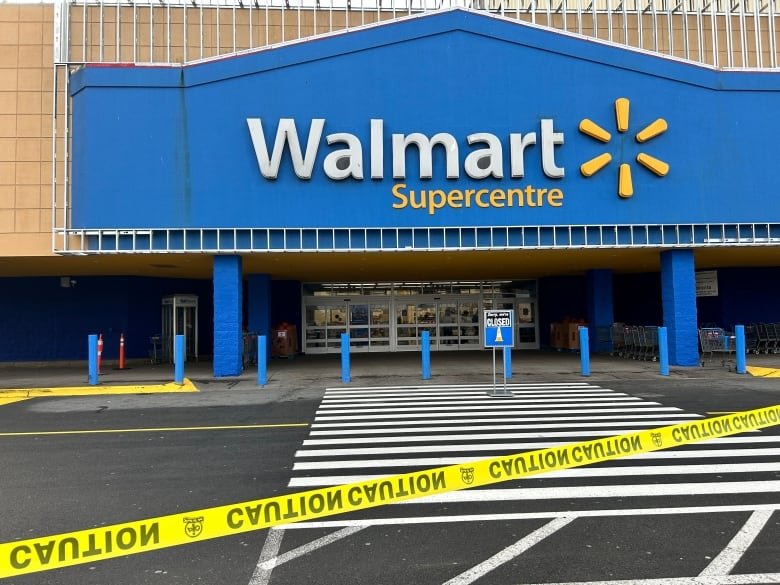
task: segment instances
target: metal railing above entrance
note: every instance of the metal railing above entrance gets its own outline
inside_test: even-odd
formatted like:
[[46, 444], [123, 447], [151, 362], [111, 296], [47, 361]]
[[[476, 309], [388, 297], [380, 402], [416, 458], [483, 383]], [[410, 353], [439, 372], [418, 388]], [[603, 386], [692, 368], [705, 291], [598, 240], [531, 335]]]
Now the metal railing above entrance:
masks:
[[627, 225], [514, 226], [470, 227], [368, 228], [237, 228], [145, 229], [59, 230], [56, 234], [61, 243], [58, 252], [65, 254], [196, 252], [212, 253], [247, 252], [338, 252], [469, 250], [560, 249], [770, 246], [780, 246], [780, 224], [750, 223], [744, 224]]

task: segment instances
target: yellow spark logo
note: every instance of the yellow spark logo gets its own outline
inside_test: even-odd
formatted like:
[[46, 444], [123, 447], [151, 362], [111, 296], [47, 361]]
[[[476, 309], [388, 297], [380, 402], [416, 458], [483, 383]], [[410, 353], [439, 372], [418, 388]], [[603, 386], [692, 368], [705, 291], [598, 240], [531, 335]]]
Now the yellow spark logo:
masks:
[[[630, 164], [622, 163], [619, 168], [618, 179], [618, 195], [622, 198], [630, 198], [633, 194], [633, 187]], [[579, 125], [580, 132], [603, 143], [609, 143], [612, 134], [587, 118], [581, 121]], [[665, 176], [670, 168], [668, 164], [641, 151], [636, 157], [636, 161], [652, 172], [661, 177]], [[643, 143], [665, 132], [669, 128], [665, 119], [659, 118], [638, 132], [635, 138], [637, 142]], [[590, 177], [612, 161], [612, 155], [605, 152], [582, 164], [579, 171], [586, 177]], [[629, 126], [629, 100], [625, 98], [618, 98], [615, 102], [615, 107], [617, 130], [622, 133], [627, 131]]]

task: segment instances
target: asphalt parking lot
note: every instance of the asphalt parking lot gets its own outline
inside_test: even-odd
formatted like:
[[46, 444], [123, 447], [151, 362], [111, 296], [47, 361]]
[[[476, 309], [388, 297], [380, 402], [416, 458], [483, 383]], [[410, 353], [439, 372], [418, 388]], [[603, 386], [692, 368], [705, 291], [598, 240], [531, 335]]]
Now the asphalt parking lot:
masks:
[[[106, 370], [94, 394], [67, 396], [53, 392], [0, 405], [0, 443], [5, 473], [0, 481], [3, 511], [0, 543], [242, 502], [375, 476], [526, 449], [533, 442], [563, 442], [667, 423], [780, 404], [780, 385], [770, 378], [734, 374], [725, 368], [673, 369], [670, 376], [659, 376], [656, 363], [607, 358], [592, 361], [591, 377], [578, 376], [576, 355], [515, 356], [508, 400], [491, 398], [492, 364], [488, 351], [469, 358], [433, 356], [431, 380], [421, 380], [418, 362], [410, 355], [375, 362], [372, 356], [354, 356], [350, 383], [343, 383], [338, 360], [304, 358], [270, 363], [268, 385], [258, 387], [255, 371], [229, 379], [213, 379], [204, 363], [187, 369], [186, 375], [198, 392], [102, 394], [100, 388], [121, 385], [151, 386], [169, 383], [164, 367], [140, 364], [125, 372]], [[778, 428], [774, 427], [733, 441], [681, 449], [682, 456], [601, 464], [566, 475], [523, 479], [427, 501], [381, 507], [323, 519], [5, 579], [13, 584], [236, 583], [256, 585], [382, 583], [495, 584], [566, 583], [780, 583], [780, 548]], [[33, 377], [18, 369], [4, 379], [6, 387], [24, 381], [29, 388], [74, 388], [87, 374], [72, 367]]]

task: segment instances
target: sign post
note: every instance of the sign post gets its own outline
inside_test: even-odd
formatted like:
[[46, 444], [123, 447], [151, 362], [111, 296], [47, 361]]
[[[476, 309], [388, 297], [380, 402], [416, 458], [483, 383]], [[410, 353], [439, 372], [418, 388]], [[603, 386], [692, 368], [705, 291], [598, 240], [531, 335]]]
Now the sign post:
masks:
[[493, 349], [493, 389], [492, 396], [511, 396], [506, 387], [506, 368], [504, 368], [504, 385], [502, 394], [497, 392], [496, 383], [496, 348], [512, 348], [514, 344], [514, 314], [512, 309], [498, 309], [496, 310], [484, 310], [483, 316], [484, 330], [484, 345]]

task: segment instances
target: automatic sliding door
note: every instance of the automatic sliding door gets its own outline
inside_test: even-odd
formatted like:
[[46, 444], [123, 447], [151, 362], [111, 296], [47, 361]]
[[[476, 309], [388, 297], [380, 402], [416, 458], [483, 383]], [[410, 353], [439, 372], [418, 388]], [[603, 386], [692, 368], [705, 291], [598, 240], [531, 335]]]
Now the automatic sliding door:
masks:
[[516, 306], [517, 347], [520, 349], [538, 349], [539, 345], [537, 332], [538, 326], [536, 318], [535, 301], [531, 300], [525, 301], [518, 300]]
[[369, 305], [369, 311], [370, 327], [369, 331], [370, 347], [371, 351], [389, 351], [390, 347], [390, 302], [384, 303], [373, 303]]
[[401, 351], [418, 349], [421, 345], [421, 335], [424, 330], [429, 332], [432, 350], [437, 346], [437, 307], [436, 303], [416, 302], [410, 302], [405, 299], [396, 303], [396, 341], [397, 349]]
[[396, 325], [396, 346], [399, 351], [420, 349], [422, 331], [429, 331], [432, 350], [440, 351], [466, 349], [480, 349], [479, 312], [479, 301], [477, 297], [465, 298], [437, 299], [430, 302], [410, 299], [397, 300], [395, 305]]
[[339, 352], [341, 348], [341, 334], [347, 332], [346, 318], [347, 314], [347, 302], [306, 304], [306, 334], [305, 347], [307, 353], [328, 353]]
[[463, 300], [458, 303], [459, 343], [459, 347], [463, 349], [480, 349], [479, 304], [477, 300]]
[[350, 319], [349, 323], [350, 345], [351, 351], [388, 351], [390, 343], [390, 332], [389, 328], [390, 312], [390, 303], [366, 303], [354, 302], [349, 304], [349, 311]]
[[439, 326], [438, 330], [439, 334], [439, 349], [457, 350], [459, 342], [459, 332], [457, 324], [458, 318], [458, 308], [456, 302], [438, 302], [438, 308]]

